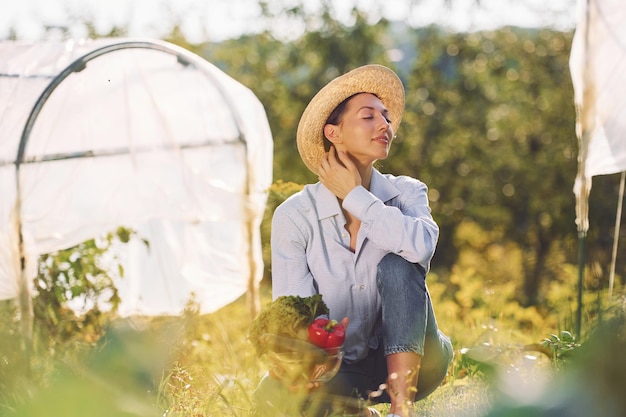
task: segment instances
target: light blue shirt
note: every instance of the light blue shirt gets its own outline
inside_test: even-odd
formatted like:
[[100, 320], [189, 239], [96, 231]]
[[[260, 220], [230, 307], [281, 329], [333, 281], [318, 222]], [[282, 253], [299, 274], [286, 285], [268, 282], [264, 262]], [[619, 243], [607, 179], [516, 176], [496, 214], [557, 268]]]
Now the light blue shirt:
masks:
[[381, 310], [381, 302], [376, 283], [377, 264], [388, 253], [395, 253], [413, 263], [419, 263], [428, 271], [438, 238], [438, 227], [432, 217], [425, 184], [411, 177], [382, 174], [374, 169], [369, 191], [360, 185], [352, 190], [343, 201], [343, 208], [361, 221], [354, 253], [350, 249], [350, 236], [345, 228], [346, 220], [336, 196], [320, 183], [306, 185], [303, 190], [291, 196], [276, 209], [273, 216], [271, 233], [273, 298], [283, 295], [296, 295], [305, 297], [320, 293], [330, 310], [330, 318], [340, 321], [344, 316], [350, 319], [344, 347], [346, 361], [354, 362], [364, 358], [370, 348], [377, 348], [380, 329], [377, 323]]

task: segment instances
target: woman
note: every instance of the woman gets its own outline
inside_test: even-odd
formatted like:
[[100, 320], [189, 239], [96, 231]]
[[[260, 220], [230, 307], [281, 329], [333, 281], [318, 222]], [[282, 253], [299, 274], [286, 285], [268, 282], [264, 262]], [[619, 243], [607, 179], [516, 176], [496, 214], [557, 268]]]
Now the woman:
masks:
[[[387, 157], [404, 109], [404, 87], [394, 71], [379, 65], [365, 65], [334, 79], [315, 96], [304, 111], [297, 130], [297, 146], [305, 165], [319, 177], [319, 182], [305, 187], [278, 207], [273, 215], [271, 245], [273, 298], [283, 295], [308, 296], [319, 293], [329, 307], [331, 318], [347, 323], [344, 360], [336, 377], [312, 392], [330, 395], [333, 399], [353, 396], [377, 402], [390, 402], [390, 416], [410, 417], [413, 402], [431, 393], [443, 380], [452, 357], [451, 341], [438, 329], [425, 279], [438, 237], [438, 227], [431, 216], [425, 184], [411, 177], [382, 174], [374, 167], [374, 163]], [[280, 402], [276, 393], [281, 389], [271, 378], [266, 378], [259, 386], [257, 397], [259, 408]], [[360, 415], [377, 415], [374, 409], [364, 409]], [[335, 413], [324, 408], [316, 414]]]

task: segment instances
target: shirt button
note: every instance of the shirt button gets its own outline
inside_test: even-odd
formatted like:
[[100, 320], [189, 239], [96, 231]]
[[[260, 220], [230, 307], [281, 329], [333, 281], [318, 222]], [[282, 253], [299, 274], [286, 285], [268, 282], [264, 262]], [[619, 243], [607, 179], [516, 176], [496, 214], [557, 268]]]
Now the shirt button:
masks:
[[347, 233], [342, 233], [342, 237], [345, 237], [343, 238], [347, 237]]
[[365, 285], [363, 284], [361, 284], [360, 287], [361, 290], [364, 290], [365, 289]]

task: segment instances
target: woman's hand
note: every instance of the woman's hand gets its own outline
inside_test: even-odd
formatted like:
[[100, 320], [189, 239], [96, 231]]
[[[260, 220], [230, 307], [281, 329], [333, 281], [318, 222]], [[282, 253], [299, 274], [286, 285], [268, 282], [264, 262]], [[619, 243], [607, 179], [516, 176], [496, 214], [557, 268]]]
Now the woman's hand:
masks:
[[355, 165], [347, 154], [343, 151], [337, 152], [334, 146], [331, 146], [330, 150], [322, 159], [318, 172], [320, 182], [325, 186], [339, 198], [343, 200], [347, 195], [351, 191], [356, 187], [362, 184], [362, 179]]
[[348, 317], [344, 317], [340, 322], [340, 324], [345, 328], [343, 329], [347, 329], [348, 327], [349, 322], [349, 318]]

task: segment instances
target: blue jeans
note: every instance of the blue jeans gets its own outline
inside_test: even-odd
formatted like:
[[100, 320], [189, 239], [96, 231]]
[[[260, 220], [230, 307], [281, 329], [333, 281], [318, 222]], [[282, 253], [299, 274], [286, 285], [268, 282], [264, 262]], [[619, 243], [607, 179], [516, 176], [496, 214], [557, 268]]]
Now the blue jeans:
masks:
[[[350, 404], [349, 408], [356, 403], [348, 399], [368, 399], [369, 393], [377, 391], [381, 384], [386, 383], [387, 375], [386, 355], [401, 352], [414, 352], [422, 355], [421, 366], [418, 379], [416, 401], [424, 398], [435, 390], [442, 382], [446, 376], [448, 367], [453, 357], [453, 349], [449, 338], [439, 331], [426, 283], [426, 275], [424, 270], [419, 264], [412, 264], [396, 254], [388, 254], [379, 262], [377, 274], [377, 283], [382, 302], [381, 324], [383, 329], [381, 342], [378, 349], [370, 349], [367, 357], [356, 363], [348, 364], [344, 362], [336, 376], [312, 395], [304, 403], [311, 401], [317, 404], [315, 412], [306, 415], [327, 416], [334, 404], [341, 403], [338, 398], [346, 398], [345, 404]], [[286, 406], [292, 396], [281, 391], [286, 391], [279, 382], [267, 377], [261, 381], [255, 396], [260, 411], [270, 402], [274, 405]], [[381, 395], [369, 398], [371, 403], [391, 402], [386, 390]], [[332, 398], [324, 404], [323, 397]]]

